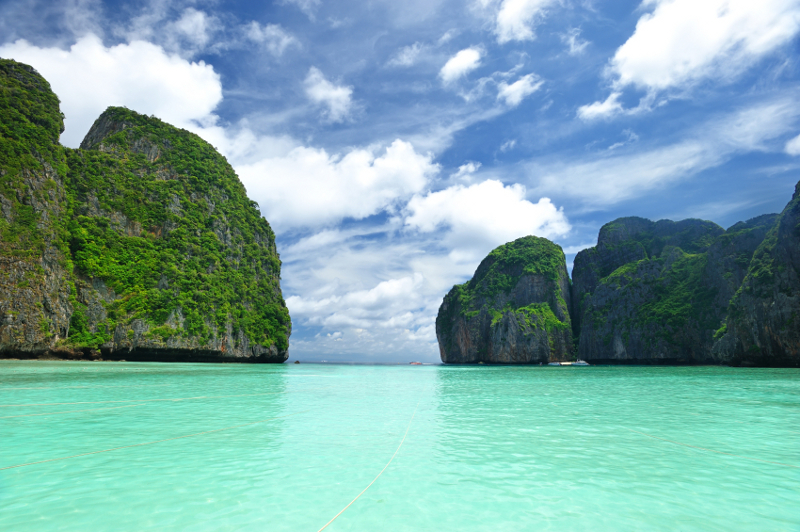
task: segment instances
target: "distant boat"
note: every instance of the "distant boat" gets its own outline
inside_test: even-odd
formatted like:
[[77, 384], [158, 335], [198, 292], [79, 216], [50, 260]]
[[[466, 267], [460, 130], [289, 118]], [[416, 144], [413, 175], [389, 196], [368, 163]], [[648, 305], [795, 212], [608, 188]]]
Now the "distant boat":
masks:
[[589, 366], [591, 365], [582, 360], [578, 359], [577, 361], [573, 362], [551, 362], [547, 364], [550, 366]]
[[561, 363], [559, 362], [551, 362], [547, 364], [550, 366], [561, 366]]
[[590, 366], [590, 364], [585, 361], [579, 359], [575, 362], [571, 364], [574, 366]]
[[409, 365], [422, 365], [422, 363], [417, 361], [412, 361], [414, 362], [410, 362]]

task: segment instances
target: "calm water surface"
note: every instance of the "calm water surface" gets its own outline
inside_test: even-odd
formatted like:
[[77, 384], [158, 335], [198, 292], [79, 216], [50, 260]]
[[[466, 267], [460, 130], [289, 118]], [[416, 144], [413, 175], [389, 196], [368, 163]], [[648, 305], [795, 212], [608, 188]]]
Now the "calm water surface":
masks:
[[372, 486], [328, 527], [328, 531], [424, 530], [519, 531], [719, 530], [800, 531], [800, 370], [702, 367], [408, 367], [309, 365], [236, 365], [2, 361], [0, 365], [0, 469], [0, 530], [29, 531], [188, 530], [318, 531], [373, 481], [403, 442], [392, 462]]

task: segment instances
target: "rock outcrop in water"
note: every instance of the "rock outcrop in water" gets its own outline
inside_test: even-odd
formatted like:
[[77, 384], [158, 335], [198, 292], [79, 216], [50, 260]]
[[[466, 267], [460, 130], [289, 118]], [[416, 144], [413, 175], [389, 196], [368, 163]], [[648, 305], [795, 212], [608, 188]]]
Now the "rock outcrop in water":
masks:
[[123, 108], [108, 108], [92, 127], [78, 150], [63, 148], [58, 141], [64, 125], [57, 98], [43, 78], [29, 66], [7, 60], [0, 61], [0, 231], [0, 357], [93, 357], [155, 360], [285, 362], [292, 325], [280, 290], [280, 262], [275, 245], [275, 236], [226, 160], [212, 146], [193, 134]]
[[[618, 219], [601, 227], [597, 245], [576, 254], [571, 286], [566, 276], [563, 255], [559, 259], [550, 251], [558, 247], [540, 238], [521, 264], [547, 262], [550, 284], [543, 279], [520, 281], [520, 286], [535, 285], [540, 289], [526, 292], [506, 284], [485, 278], [500, 251], [525, 239], [501, 247], [484, 260], [471, 282], [453, 288], [443, 301], [437, 320], [437, 332], [442, 360], [448, 363], [526, 363], [573, 358], [572, 339], [559, 328], [570, 322], [563, 309], [569, 308], [578, 357], [592, 363], [629, 364], [721, 364], [741, 366], [800, 366], [800, 182], [791, 201], [780, 215], [769, 214], [738, 223], [725, 230], [714, 223], [700, 220], [654, 221], [634, 217]], [[541, 322], [554, 324], [547, 331], [523, 326], [529, 292], [540, 310], [546, 300], [553, 316]]]
[[445, 297], [436, 320], [436, 330], [442, 361], [448, 363], [533, 363], [571, 360], [574, 356], [569, 304], [569, 281], [563, 252], [560, 247], [545, 239], [530, 236], [519, 239], [495, 249], [480, 264], [473, 278], [465, 284], [455, 286]]

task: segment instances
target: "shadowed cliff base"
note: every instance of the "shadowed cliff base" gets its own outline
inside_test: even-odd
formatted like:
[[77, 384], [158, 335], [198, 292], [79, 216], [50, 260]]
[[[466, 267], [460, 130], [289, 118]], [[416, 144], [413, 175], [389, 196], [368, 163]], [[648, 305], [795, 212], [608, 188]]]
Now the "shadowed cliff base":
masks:
[[282, 354], [269, 354], [257, 356], [238, 356], [213, 350], [169, 349], [137, 348], [130, 350], [86, 349], [61, 349], [22, 351], [0, 351], [0, 359], [37, 360], [64, 360], [150, 362], [181, 362], [214, 363], [284, 363], [285, 359]]

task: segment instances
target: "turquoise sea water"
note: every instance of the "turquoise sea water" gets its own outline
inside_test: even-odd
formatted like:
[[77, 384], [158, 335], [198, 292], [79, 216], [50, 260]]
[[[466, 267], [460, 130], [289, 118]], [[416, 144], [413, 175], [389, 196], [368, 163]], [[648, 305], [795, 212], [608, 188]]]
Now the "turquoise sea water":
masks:
[[189, 530], [318, 531], [381, 473], [380, 477], [325, 530], [331, 531], [422, 530], [518, 531], [720, 530], [759, 531], [800, 530], [800, 371], [788, 369], [740, 369], [713, 367], [446, 367], [305, 365], [242, 365], [2, 361], [0, 365], [0, 469], [0, 518], [0, 530], [21, 531]]

